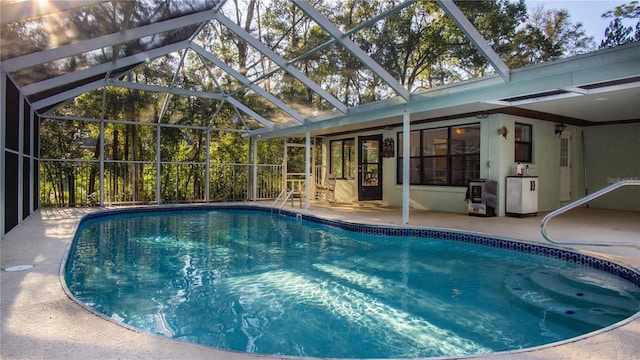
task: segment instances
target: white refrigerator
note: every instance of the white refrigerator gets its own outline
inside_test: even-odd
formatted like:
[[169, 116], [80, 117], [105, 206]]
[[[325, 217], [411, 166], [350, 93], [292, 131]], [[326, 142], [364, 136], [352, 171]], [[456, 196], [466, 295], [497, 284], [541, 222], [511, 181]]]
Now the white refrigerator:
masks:
[[506, 181], [506, 215], [523, 217], [526, 215], [532, 215], [536, 216], [538, 211], [538, 176], [507, 176]]

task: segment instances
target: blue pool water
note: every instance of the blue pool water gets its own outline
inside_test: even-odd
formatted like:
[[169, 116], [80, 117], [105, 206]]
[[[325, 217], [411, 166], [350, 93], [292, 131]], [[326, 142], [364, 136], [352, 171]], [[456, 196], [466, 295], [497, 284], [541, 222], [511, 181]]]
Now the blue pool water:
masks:
[[202, 210], [124, 213], [87, 219], [80, 224], [65, 269], [66, 287], [81, 302], [116, 321], [159, 335], [218, 348], [266, 354], [345, 358], [395, 358], [449, 356], [514, 350], [568, 339], [618, 322], [640, 310], [640, 289], [631, 282], [606, 272], [553, 258], [465, 242], [413, 236], [390, 236], [353, 232], [311, 221], [259, 211], [210, 209]]

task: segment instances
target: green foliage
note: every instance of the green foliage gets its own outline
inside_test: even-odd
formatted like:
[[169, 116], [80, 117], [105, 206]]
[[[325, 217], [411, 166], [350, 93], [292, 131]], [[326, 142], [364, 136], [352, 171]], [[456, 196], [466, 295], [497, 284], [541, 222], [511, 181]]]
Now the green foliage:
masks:
[[[42, 121], [40, 155], [44, 159], [85, 159], [81, 165], [68, 161], [42, 163], [44, 204], [77, 204], [95, 201], [101, 146], [104, 150], [105, 168], [105, 196], [107, 202], [154, 202], [157, 195], [163, 201], [205, 201], [207, 186], [210, 190], [209, 200], [246, 199], [250, 170], [244, 165], [251, 162], [249, 140], [240, 131], [262, 127], [258, 120], [232, 105], [229, 96], [274, 123], [291, 120], [290, 116], [236, 78], [189, 49], [149, 61], [122, 77], [123, 81], [168, 86], [221, 95], [205, 97], [160, 94], [111, 86], [84, 94], [56, 110], [56, 114], [73, 117], [111, 120], [104, 123], [104, 144], [98, 143], [101, 123], [77, 121]], [[411, 93], [489, 74], [493, 71], [489, 63], [436, 2], [418, 1], [380, 17], [401, 2], [381, 0], [315, 0], [312, 4]], [[396, 96], [395, 92], [370, 69], [289, 0], [272, 0], [268, 4], [255, 0], [227, 2], [222, 11], [239, 26], [287, 61], [289, 68], [294, 68], [348, 106], [357, 106]], [[572, 23], [566, 11], [536, 9], [529, 15], [524, 0], [492, 0], [488, 1], [459, 1], [455, 3], [498, 54], [513, 68], [589, 51], [592, 46], [581, 25]], [[194, 41], [230, 67], [305, 117], [312, 117], [333, 110], [334, 106], [298, 79], [220, 23], [213, 21], [202, 30]], [[69, 26], [85, 31], [69, 41], [119, 31], [124, 18], [137, 24], [173, 13], [167, 9], [182, 4], [156, 0], [149, 4], [117, 3], [79, 9], [55, 27]], [[639, 33], [637, 24], [635, 35], [621, 25], [621, 19], [638, 18], [637, 0], [608, 14], [615, 18], [606, 45], [626, 43]], [[282, 164], [284, 150], [283, 139], [258, 140], [258, 164]], [[12, 44], [32, 37], [36, 47], [46, 47], [45, 24], [11, 28]], [[125, 47], [115, 46], [95, 55], [98, 62], [111, 61], [113, 56], [126, 56], [132, 51], [144, 52], [146, 44], [142, 40]], [[75, 71], [82, 61], [71, 57], [61, 62], [59, 72]], [[291, 163], [304, 164], [304, 152], [292, 151]], [[206, 175], [207, 157], [213, 166]], [[12, 51], [3, 47], [3, 59]], [[47, 69], [29, 69], [46, 75]]]
[[[618, 6], [614, 9], [602, 15], [603, 18], [613, 18], [609, 25], [605, 30], [605, 39], [601, 41], [600, 48], [606, 48], [618, 46], [633, 42], [640, 41], [640, 6], [639, 2], [634, 0], [627, 4]], [[635, 26], [625, 26], [623, 20], [633, 21], [634, 19], [636, 22]]]
[[541, 7], [536, 7], [531, 12], [523, 26], [516, 33], [513, 40], [513, 47], [506, 63], [512, 68], [521, 67], [542, 62], [554, 60], [587, 52], [592, 51], [595, 46], [592, 37], [587, 36], [582, 23], [571, 23], [570, 14], [565, 10], [546, 10]]

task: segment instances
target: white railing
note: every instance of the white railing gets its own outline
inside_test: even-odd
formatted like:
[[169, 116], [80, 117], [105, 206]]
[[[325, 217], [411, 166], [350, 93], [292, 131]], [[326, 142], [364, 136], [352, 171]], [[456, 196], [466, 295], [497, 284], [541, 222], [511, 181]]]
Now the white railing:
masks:
[[[102, 200], [104, 205], [119, 205], [148, 204], [156, 203], [158, 198], [161, 203], [189, 203], [257, 200], [267, 200], [274, 199], [282, 189], [282, 165], [257, 164], [257, 192], [256, 199], [252, 199], [253, 191], [253, 164], [223, 163], [210, 163], [209, 168], [209, 182], [206, 181], [206, 162], [160, 162], [160, 174], [157, 174], [157, 163], [148, 161], [105, 160], [103, 172], [103, 193]], [[40, 170], [39, 199], [41, 207], [78, 206], [87, 206], [100, 205], [100, 163], [96, 160], [52, 160], [47, 159], [39, 161]], [[155, 186], [160, 178], [160, 186]], [[159, 188], [160, 196], [155, 195]]]
[[257, 164], [257, 195], [255, 200], [270, 200], [276, 198], [282, 189], [282, 165], [262, 164]]

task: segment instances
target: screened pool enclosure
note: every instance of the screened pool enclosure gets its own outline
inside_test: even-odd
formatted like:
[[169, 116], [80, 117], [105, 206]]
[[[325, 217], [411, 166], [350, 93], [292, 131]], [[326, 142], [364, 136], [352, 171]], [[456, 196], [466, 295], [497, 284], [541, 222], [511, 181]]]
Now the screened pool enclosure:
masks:
[[[614, 90], [630, 106], [640, 83], [638, 43], [593, 52], [589, 45], [570, 53], [525, 49], [516, 36], [526, 17], [525, 2], [495, 1], [256, 1], [185, 1], [149, 0], [141, 1], [2, 1], [2, 101], [0, 143], [2, 164], [0, 230], [4, 234], [40, 207], [235, 201], [275, 199], [284, 188], [296, 188], [307, 201], [343, 158], [333, 156], [329, 141], [338, 135], [397, 128], [395, 153], [410, 154], [409, 133], [412, 124], [444, 121], [465, 116], [486, 119], [489, 114], [504, 113], [584, 127], [603, 120], [638, 120], [637, 112], [616, 104], [606, 105], [619, 114], [606, 119], [592, 118], [587, 104], [596, 94]], [[394, 164], [403, 193], [403, 212], [408, 213], [410, 156]], [[553, 107], [541, 107], [540, 99], [558, 101]], [[554, 75], [566, 70], [567, 77]]]

